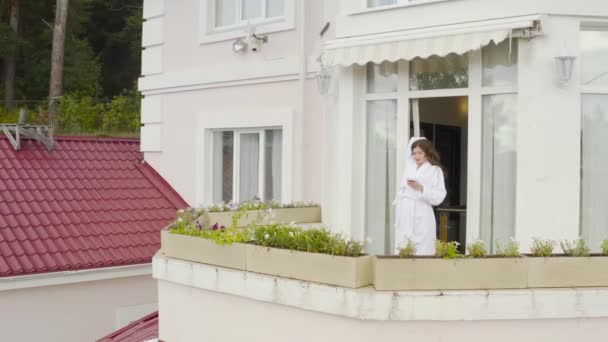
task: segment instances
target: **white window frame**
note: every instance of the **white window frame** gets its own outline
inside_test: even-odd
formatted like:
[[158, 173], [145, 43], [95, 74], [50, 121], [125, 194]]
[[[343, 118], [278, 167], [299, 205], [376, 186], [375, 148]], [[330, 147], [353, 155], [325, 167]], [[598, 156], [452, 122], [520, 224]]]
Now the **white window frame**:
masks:
[[394, 9], [407, 7], [424, 5], [441, 2], [450, 1], [454, 0], [399, 0], [394, 4], [386, 5], [371, 7], [368, 6], [368, 0], [360, 0], [359, 10], [347, 14], [352, 15], [361, 14], [371, 12], [381, 11]]
[[[284, 12], [283, 16], [268, 18], [263, 18], [248, 20], [242, 20], [242, 0], [238, 0], [237, 11], [237, 24], [228, 26], [218, 27], [215, 26], [216, 14], [215, 8], [216, 4], [216, 0], [199, 0], [200, 7], [199, 14], [200, 21], [199, 30], [199, 43], [203, 44], [234, 39], [240, 38], [245, 36], [247, 27], [250, 24], [255, 25], [257, 34], [265, 34], [295, 29], [295, 0], [284, 0]], [[263, 13], [265, 17], [266, 0], [263, 0]]]
[[[242, 134], [258, 134], [259, 140], [258, 171], [258, 197], [263, 200], [265, 196], [265, 176], [264, 171], [265, 167], [266, 155], [265, 147], [266, 135], [267, 130], [282, 130], [282, 127], [261, 127], [259, 128], [224, 129], [215, 129], [211, 132], [233, 132], [233, 172], [232, 179], [233, 183], [232, 188], [232, 200], [238, 203], [249, 200], [249, 198], [240, 198], [240, 139]], [[211, 160], [215, 160], [213, 154]], [[213, 176], [213, 169], [212, 172], [212, 178]]]
[[[582, 127], [584, 118], [582, 109], [583, 107], [583, 99], [585, 95], [603, 95], [608, 96], [608, 85], [586, 85], [582, 84], [582, 79], [574, 79], [573, 77], [572, 82], [578, 82], [581, 84], [580, 105], [580, 120], [581, 128], [580, 137], [582, 143], [583, 134]], [[582, 208], [583, 194], [583, 181], [582, 177], [583, 171], [583, 146], [581, 146], [581, 156], [580, 160], [581, 176], [580, 185], [579, 206], [581, 206], [581, 210], [579, 210], [579, 236], [585, 237], [585, 234], [583, 224], [583, 212]], [[608, 32], [608, 23], [596, 24], [590, 24], [582, 22], [579, 34], [586, 31], [601, 31]], [[580, 67], [582, 70], [582, 61], [579, 57]]]
[[271, 129], [282, 129], [281, 182], [281, 201], [285, 203], [293, 201], [293, 161], [296, 148], [293, 143], [294, 135], [294, 124], [295, 110], [291, 108], [276, 108], [263, 111], [253, 111], [201, 112], [197, 114], [196, 131], [196, 165], [195, 206], [201, 207], [213, 204], [213, 131]]

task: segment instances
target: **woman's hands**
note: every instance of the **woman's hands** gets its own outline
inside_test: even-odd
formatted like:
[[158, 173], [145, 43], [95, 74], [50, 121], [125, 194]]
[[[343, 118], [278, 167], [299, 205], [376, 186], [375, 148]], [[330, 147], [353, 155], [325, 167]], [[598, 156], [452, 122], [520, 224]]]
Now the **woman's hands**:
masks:
[[412, 188], [418, 191], [423, 192], [424, 188], [424, 186], [417, 181], [413, 180], [407, 180], [407, 184]]

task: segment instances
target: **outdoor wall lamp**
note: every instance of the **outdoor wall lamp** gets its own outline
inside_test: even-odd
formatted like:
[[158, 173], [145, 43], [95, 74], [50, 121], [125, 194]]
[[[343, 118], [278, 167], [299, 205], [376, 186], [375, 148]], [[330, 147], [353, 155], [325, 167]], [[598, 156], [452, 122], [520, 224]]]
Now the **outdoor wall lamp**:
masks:
[[236, 53], [244, 52], [247, 48], [248, 47], [248, 43], [242, 38], [238, 38], [233, 44], [233, 51]]
[[556, 79], [561, 86], [566, 85], [571, 79], [573, 70], [574, 62], [576, 58], [575, 56], [556, 56], [555, 59], [556, 75]]

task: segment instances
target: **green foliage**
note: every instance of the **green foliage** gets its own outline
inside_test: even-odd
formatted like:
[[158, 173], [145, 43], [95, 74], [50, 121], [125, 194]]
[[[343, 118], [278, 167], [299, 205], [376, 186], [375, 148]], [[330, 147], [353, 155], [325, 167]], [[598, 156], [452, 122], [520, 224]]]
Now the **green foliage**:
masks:
[[496, 241], [496, 245], [497, 249], [496, 255], [503, 257], [513, 258], [517, 257], [521, 257], [521, 254], [519, 250], [519, 243], [513, 239], [510, 240], [510, 241], [503, 246], [503, 245]]
[[37, 109], [38, 111], [25, 107], [16, 107], [9, 111], [8, 111], [2, 106], [0, 106], [0, 123], [17, 123], [19, 119], [19, 113], [21, 109], [26, 110], [26, 122], [33, 124], [42, 124], [46, 122], [45, 117], [40, 113], [45, 114], [45, 112], [40, 108]]
[[8, 24], [4, 23], [5, 22], [0, 22], [0, 58], [4, 56], [9, 52], [10, 41], [10, 33], [9, 35], [10, 30]]
[[565, 255], [569, 256], [580, 257], [585, 257], [590, 255], [590, 251], [583, 238], [572, 241], [560, 241], [560, 245]]
[[104, 110], [104, 105], [97, 103], [91, 96], [87, 95], [82, 96], [75, 94], [68, 94], [63, 97], [59, 106], [59, 113], [58, 122], [61, 133], [78, 134], [97, 131], [101, 126]]
[[608, 239], [606, 239], [602, 241], [601, 246], [600, 245], [602, 255], [607, 256], [608, 256]]
[[458, 250], [459, 243], [455, 241], [448, 242], [444, 242], [440, 240], [436, 240], [436, 256], [442, 258], [446, 259], [450, 259], [461, 258], [462, 254]]
[[106, 111], [103, 116], [102, 125], [103, 130], [107, 132], [135, 132], [139, 130], [140, 124], [140, 109], [141, 97], [137, 91], [133, 89], [118, 96], [114, 97], [112, 101], [106, 106]]
[[[324, 229], [309, 229], [305, 230], [300, 227], [290, 225], [270, 224], [265, 224], [247, 228], [236, 228], [237, 219], [233, 219], [233, 227], [220, 227], [216, 224], [211, 227], [206, 227], [200, 223], [201, 212], [192, 208], [179, 210], [177, 219], [170, 227], [170, 233], [199, 237], [213, 240], [218, 244], [222, 245], [236, 243], [253, 243], [265, 247], [269, 247], [341, 256], [361, 256], [363, 251], [363, 244], [346, 238], [339, 234], [332, 233]], [[243, 214], [247, 211], [243, 209], [237, 213], [233, 217]]]
[[[130, 89], [140, 75], [142, 14], [143, 0], [71, 0], [70, 4], [66, 32], [64, 59], [64, 76], [63, 93], [85, 95], [97, 99], [103, 99], [96, 102], [106, 102], [114, 97], [124, 95], [125, 89]], [[20, 1], [19, 34], [16, 41], [17, 61], [15, 91], [17, 100], [40, 101], [45, 103], [49, 92], [50, 62], [52, 43], [52, 24], [54, 20], [55, 1]], [[9, 8], [8, 1], [0, 4], [0, 59], [8, 53], [11, 39], [7, 22]], [[106, 124], [114, 126], [118, 125], [120, 130], [132, 129], [137, 118], [123, 118], [119, 115], [111, 115]], [[125, 109], [117, 109], [118, 113], [124, 113]], [[124, 108], [125, 104], [117, 104]]]
[[471, 243], [467, 246], [467, 250], [470, 256], [474, 258], [482, 258], [486, 256], [487, 255], [487, 251], [485, 247], [484, 241], [480, 240], [478, 240], [472, 243]]
[[115, 97], [112, 101], [106, 104], [99, 102], [89, 95], [77, 93], [65, 95], [60, 102], [59, 109], [59, 114], [57, 120], [59, 126], [57, 131], [61, 134], [70, 135], [101, 135], [124, 136], [135, 136], [139, 133], [140, 107], [140, 96], [137, 91], [133, 90], [119, 96]]
[[303, 228], [288, 225], [273, 224], [257, 226], [253, 230], [253, 237], [256, 244], [265, 247], [269, 247], [301, 251], [313, 253], [318, 253], [341, 256], [347, 256], [356, 257], [362, 255], [363, 249], [363, 244], [346, 238], [339, 234], [332, 233], [325, 229], [301, 229]]
[[552, 256], [555, 243], [551, 240], [545, 240], [537, 238], [534, 238], [531, 250], [532, 255], [536, 257], [547, 257]]
[[416, 252], [416, 244], [412, 241], [408, 239], [405, 246], [402, 248], [398, 249], [400, 259], [401, 258], [411, 258], [415, 256]]

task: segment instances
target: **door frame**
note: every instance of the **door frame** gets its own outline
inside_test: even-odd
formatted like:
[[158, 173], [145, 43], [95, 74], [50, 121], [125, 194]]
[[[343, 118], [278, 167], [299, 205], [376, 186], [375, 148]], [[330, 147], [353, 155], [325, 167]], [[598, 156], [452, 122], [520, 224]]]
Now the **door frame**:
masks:
[[[410, 133], [410, 119], [414, 114], [410, 106], [411, 101], [426, 98], [449, 97], [468, 97], [467, 158], [467, 178], [466, 201], [467, 208], [466, 233], [466, 241], [473, 241], [478, 240], [480, 236], [481, 204], [481, 193], [482, 119], [482, 101], [484, 95], [510, 93], [517, 93], [517, 87], [482, 87], [482, 60], [480, 51], [468, 53], [468, 65], [469, 83], [467, 88], [428, 90], [409, 90], [409, 62], [402, 60], [398, 61], [398, 85], [397, 92], [376, 94], [367, 94], [366, 89], [367, 72], [365, 66], [353, 66], [353, 72], [354, 80], [356, 84], [354, 91], [355, 108], [360, 108], [354, 114], [354, 122], [353, 133], [353, 151], [364, 156], [360, 158], [353, 158], [353, 167], [363, 171], [363, 175], [354, 173], [354, 180], [359, 179], [365, 180], [365, 129], [360, 127], [362, 122], [365, 124], [367, 101], [397, 99], [397, 139], [396, 174], [398, 179], [403, 172], [404, 158]], [[365, 216], [365, 182], [353, 182], [353, 194], [362, 194], [353, 204], [353, 231], [361, 232], [361, 238], [365, 238], [367, 231]]]

